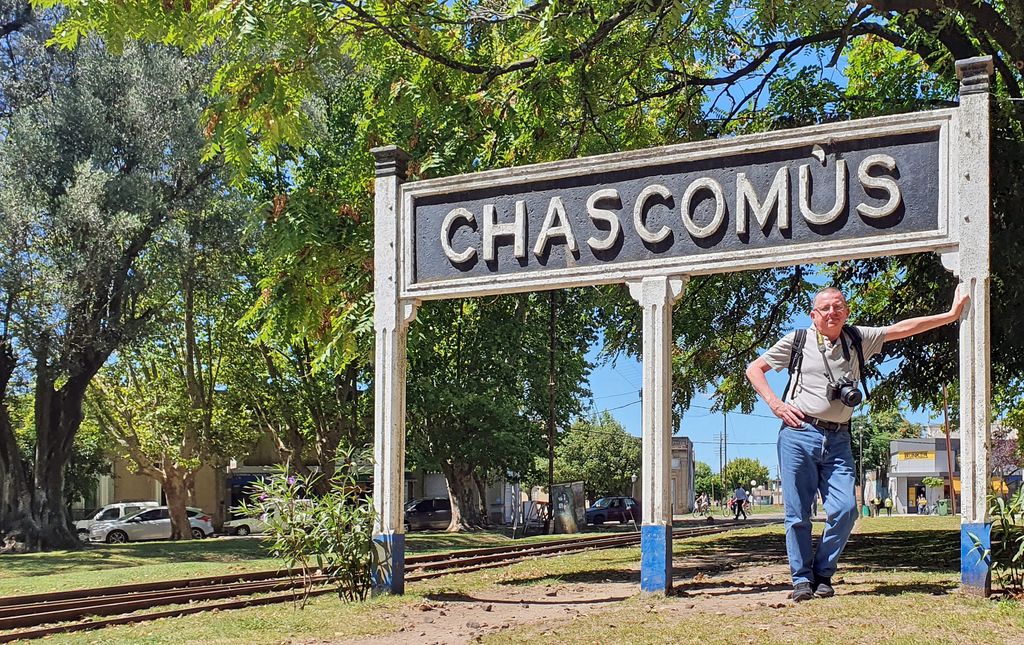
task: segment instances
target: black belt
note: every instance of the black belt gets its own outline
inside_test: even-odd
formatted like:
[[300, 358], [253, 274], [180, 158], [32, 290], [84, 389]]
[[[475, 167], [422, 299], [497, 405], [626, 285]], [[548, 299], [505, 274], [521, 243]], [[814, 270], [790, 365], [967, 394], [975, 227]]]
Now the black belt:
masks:
[[836, 432], [841, 431], [850, 431], [851, 426], [849, 421], [843, 423], [820, 419], [809, 415], [805, 415], [803, 420], [808, 424], [809, 424], [823, 430]]

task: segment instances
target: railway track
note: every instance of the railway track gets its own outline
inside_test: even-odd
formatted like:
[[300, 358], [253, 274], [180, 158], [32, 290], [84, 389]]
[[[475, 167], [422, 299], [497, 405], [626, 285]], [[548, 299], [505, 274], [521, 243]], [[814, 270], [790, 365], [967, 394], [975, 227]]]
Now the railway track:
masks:
[[[284, 571], [265, 571], [191, 579], [122, 585], [108, 587], [0, 598], [0, 643], [138, 622], [215, 610], [223, 610], [294, 601], [300, 596], [295, 591], [303, 587], [303, 580]], [[530, 559], [584, 551], [635, 546], [640, 543], [639, 533], [611, 536], [592, 536], [506, 546], [410, 556], [406, 558], [405, 581], [411, 583], [447, 575], [503, 566]], [[752, 520], [743, 524], [722, 524], [682, 528], [673, 531], [673, 540], [724, 532], [732, 529], [773, 523], [778, 520]], [[335, 592], [325, 575], [311, 577], [310, 597]], [[161, 611], [144, 611], [162, 606], [172, 606]]]

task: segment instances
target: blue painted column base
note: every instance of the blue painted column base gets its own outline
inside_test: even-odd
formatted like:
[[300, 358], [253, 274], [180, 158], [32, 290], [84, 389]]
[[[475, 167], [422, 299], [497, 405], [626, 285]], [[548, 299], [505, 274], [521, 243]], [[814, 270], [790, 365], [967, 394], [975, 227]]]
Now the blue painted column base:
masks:
[[970, 594], [986, 597], [991, 594], [991, 523], [962, 523], [961, 528], [961, 580], [962, 590]]
[[405, 535], [401, 533], [376, 534], [373, 539], [374, 547], [378, 557], [378, 566], [373, 572], [373, 594], [391, 593], [399, 595], [404, 593], [404, 571]]
[[641, 530], [641, 591], [646, 592], [667, 594], [671, 590], [672, 580], [672, 527], [660, 525], [642, 525]]

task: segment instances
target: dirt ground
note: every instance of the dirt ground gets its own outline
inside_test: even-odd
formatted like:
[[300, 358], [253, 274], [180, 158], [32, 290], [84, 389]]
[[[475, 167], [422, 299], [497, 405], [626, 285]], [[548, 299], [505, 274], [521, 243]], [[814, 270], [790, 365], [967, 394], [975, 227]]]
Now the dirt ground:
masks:
[[[638, 594], [639, 566], [631, 570], [624, 569], [612, 579], [546, 585], [503, 588], [491, 587], [472, 594], [433, 594], [425, 601], [401, 612], [397, 617], [401, 627], [395, 632], [366, 639], [334, 641], [340, 643], [374, 645], [397, 643], [422, 645], [472, 643], [489, 634], [512, 628], [574, 618], [604, 611]], [[674, 560], [674, 591], [668, 598], [651, 595], [644, 599], [647, 611], [688, 613], [695, 612], [719, 616], [738, 614], [752, 605], [780, 609], [794, 605], [788, 598], [791, 587], [784, 552], [773, 550], [754, 560], [746, 552], [719, 552], [707, 555]], [[836, 593], [844, 591], [840, 583]]]

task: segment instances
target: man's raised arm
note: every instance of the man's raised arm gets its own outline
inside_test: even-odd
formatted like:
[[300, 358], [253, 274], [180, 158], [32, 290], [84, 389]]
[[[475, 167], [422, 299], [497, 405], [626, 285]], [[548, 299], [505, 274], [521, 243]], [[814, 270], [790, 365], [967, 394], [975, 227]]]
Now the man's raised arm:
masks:
[[906, 338], [959, 320], [963, 309], [970, 297], [962, 292], [958, 288], [949, 311], [941, 314], [911, 318], [896, 323], [886, 328], [884, 340], [887, 342]]

